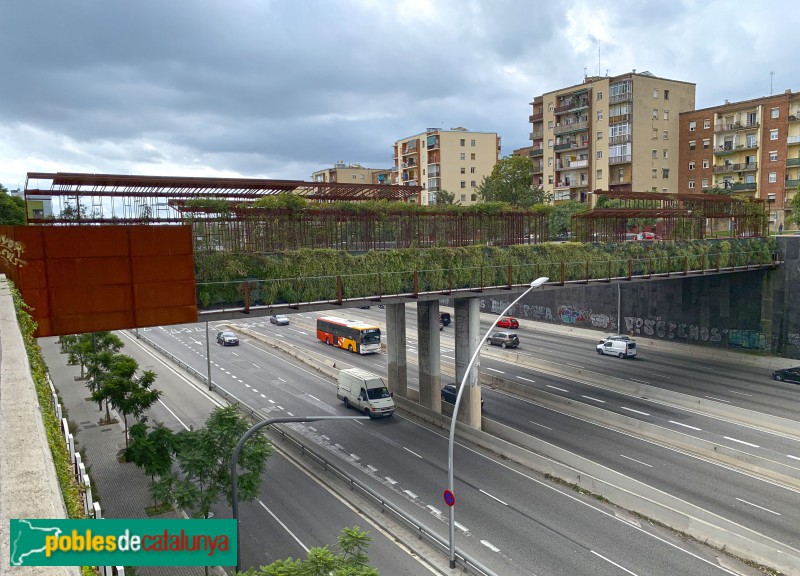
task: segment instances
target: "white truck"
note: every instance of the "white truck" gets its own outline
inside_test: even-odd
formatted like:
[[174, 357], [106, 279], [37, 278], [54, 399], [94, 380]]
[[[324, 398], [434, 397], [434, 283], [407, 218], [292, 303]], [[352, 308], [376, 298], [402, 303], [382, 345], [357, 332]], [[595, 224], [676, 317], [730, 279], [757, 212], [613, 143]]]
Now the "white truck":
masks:
[[395, 410], [395, 406], [392, 396], [382, 379], [378, 376], [360, 368], [341, 369], [338, 378], [337, 398], [343, 401], [346, 407], [353, 407], [372, 418], [391, 416]]

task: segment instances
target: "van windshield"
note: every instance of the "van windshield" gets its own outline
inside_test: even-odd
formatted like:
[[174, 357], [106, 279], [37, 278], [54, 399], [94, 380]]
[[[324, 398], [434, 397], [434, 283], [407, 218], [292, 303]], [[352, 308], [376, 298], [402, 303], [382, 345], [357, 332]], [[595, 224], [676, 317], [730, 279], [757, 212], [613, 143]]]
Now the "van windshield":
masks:
[[372, 400], [388, 398], [391, 396], [387, 388], [385, 386], [378, 388], [372, 388], [368, 389], [368, 398]]

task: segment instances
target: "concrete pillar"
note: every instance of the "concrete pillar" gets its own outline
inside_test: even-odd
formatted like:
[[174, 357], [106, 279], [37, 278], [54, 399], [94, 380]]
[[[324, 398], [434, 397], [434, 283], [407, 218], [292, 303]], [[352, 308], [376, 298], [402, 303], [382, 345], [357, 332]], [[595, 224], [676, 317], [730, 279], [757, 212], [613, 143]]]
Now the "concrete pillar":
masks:
[[[471, 358], [478, 348], [478, 344], [482, 336], [480, 332], [480, 305], [478, 298], [456, 298], [454, 303], [455, 317], [455, 350], [456, 382], [459, 386], [463, 379]], [[478, 376], [479, 362], [478, 358], [467, 376], [465, 384], [467, 387], [462, 394], [461, 404], [458, 415], [458, 420], [477, 429], [481, 430], [481, 394]]]
[[439, 302], [435, 301], [418, 302], [417, 308], [418, 357], [419, 375], [419, 402], [423, 406], [437, 412], [441, 412], [441, 361], [439, 319]]
[[399, 396], [407, 397], [407, 371], [406, 348], [406, 321], [404, 304], [387, 304], [385, 308], [386, 312], [386, 323], [387, 331], [386, 338], [388, 373], [388, 389]]

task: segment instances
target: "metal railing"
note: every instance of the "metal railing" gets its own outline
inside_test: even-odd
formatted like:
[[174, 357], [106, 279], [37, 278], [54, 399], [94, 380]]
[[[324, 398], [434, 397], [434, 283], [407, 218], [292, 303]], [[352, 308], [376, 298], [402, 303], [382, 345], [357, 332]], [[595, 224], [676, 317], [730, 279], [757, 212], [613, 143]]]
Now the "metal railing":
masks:
[[[438, 534], [431, 528], [410, 515], [374, 490], [337, 466], [298, 439], [289, 426], [274, 424], [267, 427], [280, 435], [281, 439], [292, 443], [303, 457], [308, 457], [322, 467], [324, 471], [330, 473], [346, 483], [350, 489], [359, 492], [380, 508], [383, 513], [391, 513], [395, 518], [413, 531], [419, 539], [425, 539], [444, 553], [449, 552], [449, 542]], [[209, 386], [208, 377], [194, 369], [183, 361], [137, 331], [135, 334], [137, 339], [144, 342], [194, 377], [204, 383], [227, 402], [236, 406], [249, 417], [257, 421], [265, 419], [265, 414], [245, 402], [212, 381]], [[486, 576], [499, 576], [477, 560], [456, 549], [456, 557], [463, 568], [469, 572]]]

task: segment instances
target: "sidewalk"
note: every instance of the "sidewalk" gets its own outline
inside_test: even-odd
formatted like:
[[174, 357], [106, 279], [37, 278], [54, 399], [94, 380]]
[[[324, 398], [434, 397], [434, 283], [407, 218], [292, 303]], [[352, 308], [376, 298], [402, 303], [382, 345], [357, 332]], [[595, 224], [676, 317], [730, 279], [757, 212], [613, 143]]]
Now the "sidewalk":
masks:
[[[88, 400], [89, 394], [85, 380], [74, 380], [80, 373], [80, 367], [67, 365], [67, 355], [60, 353], [56, 338], [42, 338], [38, 341], [52, 380], [62, 400], [75, 440], [76, 449], [82, 453], [87, 470], [93, 483], [94, 499], [100, 502], [103, 518], [148, 518], [144, 508], [154, 505], [149, 490], [150, 478], [132, 463], [118, 463], [117, 454], [125, 445], [122, 418], [118, 417], [119, 423], [101, 426], [97, 422], [105, 415], [105, 411], [100, 411], [96, 403]], [[204, 574], [204, 567], [135, 567], [136, 576], [200, 576]], [[179, 512], [171, 512], [149, 518], [183, 518]]]

